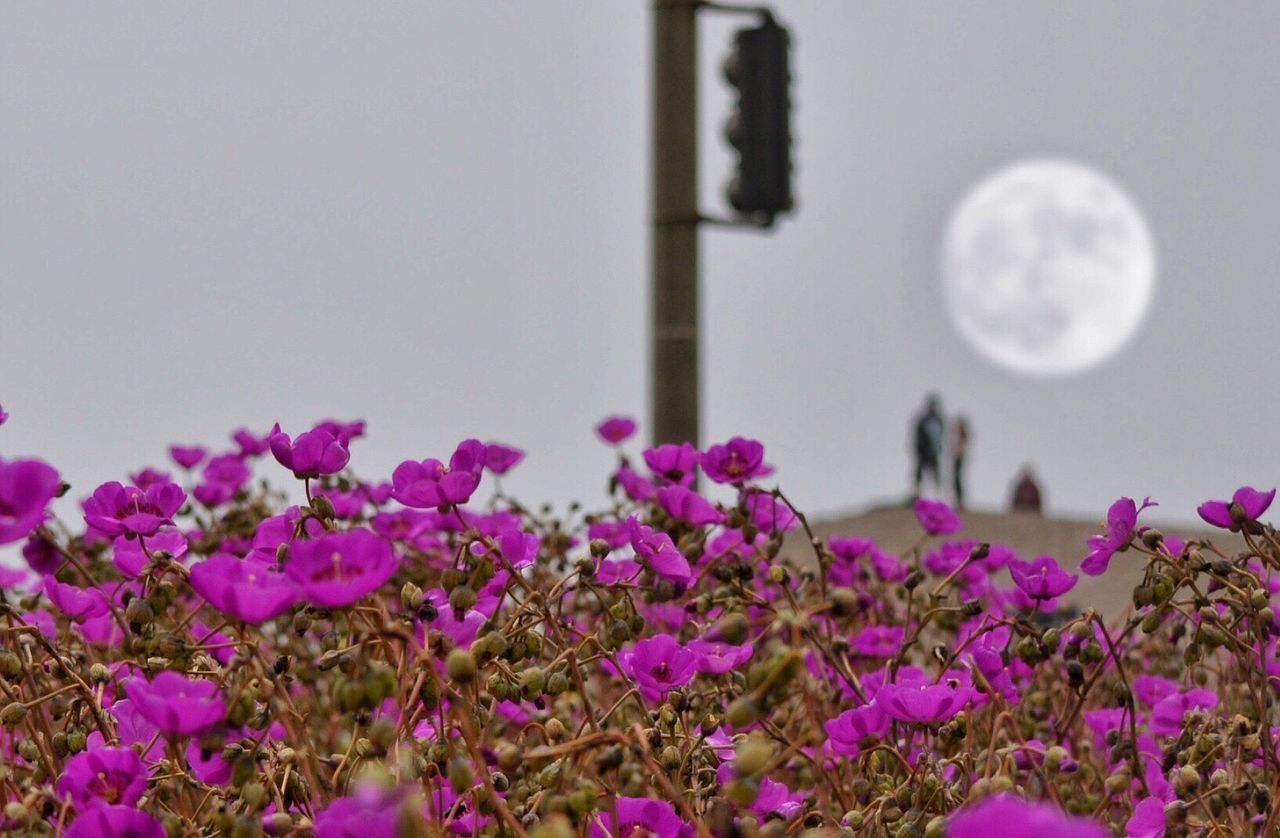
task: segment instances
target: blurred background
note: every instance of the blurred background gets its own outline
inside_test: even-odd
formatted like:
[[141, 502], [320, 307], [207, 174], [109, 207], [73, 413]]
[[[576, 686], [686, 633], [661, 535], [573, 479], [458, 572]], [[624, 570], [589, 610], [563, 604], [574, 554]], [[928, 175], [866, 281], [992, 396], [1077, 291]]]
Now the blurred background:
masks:
[[[232, 428], [303, 430], [319, 418], [368, 419], [369, 437], [353, 444], [353, 466], [363, 477], [384, 478], [402, 458], [445, 457], [463, 436], [510, 442], [530, 452], [503, 487], [528, 500], [600, 499], [611, 457], [590, 429], [607, 412], [648, 416], [651, 7], [639, 1], [562, 0], [429, 3], [47, 3], [8, 7], [0, 21], [0, 402], [13, 416], [0, 432], [0, 456], [40, 455], [62, 471], [77, 497], [141, 464], [165, 465], [169, 442], [228, 446]], [[742, 434], [762, 439], [782, 485], [799, 506], [827, 514], [903, 497], [910, 485], [910, 420], [929, 390], [970, 419], [969, 494], [974, 507], [1003, 508], [1019, 467], [1033, 463], [1051, 512], [1097, 519], [1119, 494], [1159, 499], [1158, 520], [1190, 521], [1200, 500], [1276, 481], [1276, 267], [1280, 262], [1280, 162], [1279, 4], [1263, 2], [1158, 4], [982, 2], [959, 4], [777, 0], [772, 7], [791, 32], [796, 212], [766, 234], [709, 228], [702, 231], [702, 441]], [[1140, 327], [1110, 359], [1071, 375], [1031, 376], [995, 365], [966, 341], [948, 319], [938, 266], [950, 215], [975, 185], [1012, 162], [1044, 157], [1072, 159], [1113, 179], [1145, 217], [1155, 255], [1155, 287]], [[706, 15], [700, 23], [700, 186], [706, 211], [720, 211], [733, 157], [719, 130], [734, 97], [718, 69], [741, 19]]]

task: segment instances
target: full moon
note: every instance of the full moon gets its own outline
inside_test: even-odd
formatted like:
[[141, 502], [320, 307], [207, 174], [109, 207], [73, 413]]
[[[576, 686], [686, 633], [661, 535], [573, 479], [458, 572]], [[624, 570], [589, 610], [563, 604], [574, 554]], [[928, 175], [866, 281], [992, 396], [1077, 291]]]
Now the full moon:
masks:
[[979, 183], [963, 199], [950, 217], [942, 250], [941, 275], [946, 307], [957, 330], [982, 356], [1010, 370], [1031, 375], [1065, 375], [1093, 367], [1117, 353], [1140, 327], [1155, 289], [1155, 258], [1150, 232], [1138, 208], [1120, 187], [1098, 172], [1072, 161], [1034, 160], [1011, 165]]

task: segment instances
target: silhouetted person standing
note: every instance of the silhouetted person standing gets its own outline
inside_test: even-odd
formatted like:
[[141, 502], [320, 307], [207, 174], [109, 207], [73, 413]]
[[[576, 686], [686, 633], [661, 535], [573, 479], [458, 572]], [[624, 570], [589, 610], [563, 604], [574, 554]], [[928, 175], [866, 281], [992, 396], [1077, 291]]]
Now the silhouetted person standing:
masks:
[[916, 421], [914, 431], [914, 450], [915, 458], [914, 481], [914, 494], [919, 497], [923, 480], [927, 473], [930, 477], [937, 492], [941, 487], [940, 465], [945, 427], [938, 396], [930, 393], [926, 401], [924, 409]]
[[963, 508], [965, 504], [964, 479], [963, 472], [970, 439], [970, 432], [967, 418], [961, 414], [952, 423], [949, 443], [955, 499], [958, 508]]
[[1025, 512], [1038, 515], [1042, 514], [1042, 496], [1041, 491], [1030, 468], [1025, 466], [1021, 471], [1014, 487], [1011, 503], [1011, 510], [1018, 512]]

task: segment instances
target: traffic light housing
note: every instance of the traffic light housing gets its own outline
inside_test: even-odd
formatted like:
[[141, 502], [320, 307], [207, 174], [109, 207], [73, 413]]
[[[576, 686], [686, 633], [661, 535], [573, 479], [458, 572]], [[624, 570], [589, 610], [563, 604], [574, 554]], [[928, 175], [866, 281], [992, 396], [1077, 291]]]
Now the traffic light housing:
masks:
[[738, 104], [725, 129], [726, 139], [738, 152], [737, 172], [728, 189], [728, 202], [738, 212], [765, 226], [771, 225], [777, 214], [789, 212], [793, 209], [790, 116], [789, 32], [767, 13], [757, 27], [739, 30], [735, 36], [735, 47], [725, 63], [724, 73], [727, 80], [738, 92]]

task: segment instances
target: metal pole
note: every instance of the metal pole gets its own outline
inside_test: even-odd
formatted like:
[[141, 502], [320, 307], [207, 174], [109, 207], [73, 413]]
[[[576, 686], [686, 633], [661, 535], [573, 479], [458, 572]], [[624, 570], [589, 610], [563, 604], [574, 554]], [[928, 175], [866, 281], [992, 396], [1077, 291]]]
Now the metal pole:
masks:
[[686, 441], [698, 446], [699, 416], [697, 114], [697, 0], [654, 0], [653, 65], [653, 148], [652, 359], [651, 369], [652, 431], [655, 444]]

